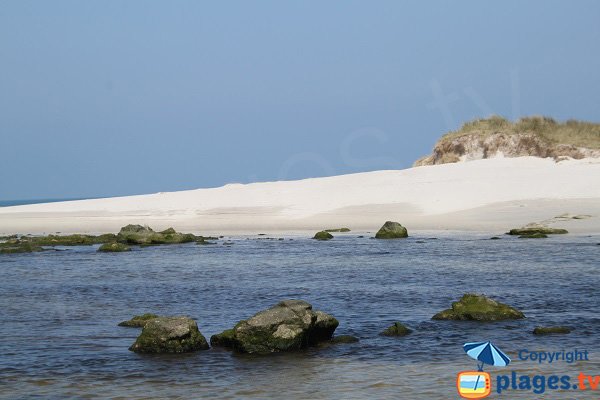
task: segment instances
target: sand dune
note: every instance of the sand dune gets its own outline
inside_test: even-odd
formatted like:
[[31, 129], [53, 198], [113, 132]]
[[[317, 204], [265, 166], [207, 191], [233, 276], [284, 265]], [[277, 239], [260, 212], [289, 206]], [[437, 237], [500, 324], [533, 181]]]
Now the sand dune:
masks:
[[[115, 231], [127, 223], [147, 224], [159, 229], [168, 227], [200, 233], [222, 233], [289, 232], [319, 229], [344, 225], [356, 230], [375, 230], [387, 219], [398, 220], [411, 229], [434, 229], [495, 231], [543, 220], [549, 223], [558, 223], [579, 232], [600, 232], [600, 159], [569, 160], [557, 163], [550, 159], [523, 157], [488, 159], [468, 162], [419, 167], [402, 170], [378, 171], [304, 180], [245, 184], [230, 184], [223, 187], [125, 197], [40, 204], [0, 208], [0, 233], [99, 232]], [[591, 216], [581, 219], [552, 219], [564, 213]]]

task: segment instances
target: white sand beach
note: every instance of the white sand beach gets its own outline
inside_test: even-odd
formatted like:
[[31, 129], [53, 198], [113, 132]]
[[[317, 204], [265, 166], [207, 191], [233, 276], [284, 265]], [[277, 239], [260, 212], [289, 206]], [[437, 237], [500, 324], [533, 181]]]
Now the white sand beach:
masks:
[[117, 232], [121, 226], [131, 223], [146, 224], [156, 229], [172, 227], [182, 231], [206, 234], [234, 234], [266, 232], [289, 233], [347, 226], [354, 231], [374, 231], [386, 220], [396, 220], [412, 230], [471, 230], [501, 232], [533, 222], [544, 222], [552, 226], [564, 227], [575, 233], [600, 233], [600, 159], [588, 159], [560, 161], [530, 157], [499, 158], [396, 170], [378, 171], [304, 180], [242, 184], [229, 184], [222, 187], [134, 196], [40, 204], [0, 208], [0, 234], [82, 233]]

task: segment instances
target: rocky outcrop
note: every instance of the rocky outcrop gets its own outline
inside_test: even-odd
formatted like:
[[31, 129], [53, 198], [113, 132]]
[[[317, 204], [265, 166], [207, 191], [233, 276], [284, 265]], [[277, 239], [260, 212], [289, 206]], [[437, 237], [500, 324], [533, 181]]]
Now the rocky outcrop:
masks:
[[565, 229], [555, 228], [548, 227], [544, 225], [536, 224], [530, 224], [520, 228], [511, 229], [508, 233], [510, 235], [516, 235], [523, 236], [540, 234], [544, 235], [561, 234], [566, 234], [569, 232]]
[[123, 227], [117, 235], [117, 241], [124, 244], [145, 245], [175, 244], [192, 242], [197, 240], [196, 236], [192, 234], [184, 234], [176, 232], [172, 227], [168, 229], [160, 232], [156, 232], [147, 226], [135, 225], [128, 225]]
[[376, 234], [374, 238], [381, 239], [391, 239], [404, 238], [408, 237], [407, 229], [400, 224], [401, 223], [391, 221], [387, 221], [379, 230]]
[[180, 316], [176, 317], [161, 317], [150, 319], [144, 326], [141, 333], [129, 350], [140, 353], [182, 353], [208, 349], [209, 347], [206, 340], [199, 330], [195, 321], [187, 317]]
[[25, 241], [18, 239], [10, 239], [0, 244], [0, 254], [7, 254], [26, 253], [39, 252], [44, 250], [43, 248], [35, 244]]
[[525, 318], [524, 314], [514, 308], [502, 303], [490, 299], [483, 295], [473, 294], [465, 294], [459, 301], [452, 303], [451, 308], [440, 312], [432, 317], [435, 320], [463, 320], [486, 321], [497, 321], [511, 319], [520, 319]]
[[159, 317], [158, 315], [150, 313], [146, 313], [141, 315], [137, 315], [133, 317], [129, 320], [120, 322], [117, 326], [126, 327], [144, 327], [148, 321]]
[[339, 323], [334, 317], [321, 311], [313, 311], [311, 304], [301, 300], [285, 300], [270, 308], [260, 312], [248, 319], [241, 321], [232, 329], [211, 337], [211, 343], [215, 346], [225, 346], [240, 352], [263, 354], [296, 350], [330, 340]]
[[382, 336], [405, 336], [411, 333], [413, 331], [405, 326], [401, 322], [396, 322], [382, 332], [379, 334]]
[[321, 232], [317, 232], [314, 236], [313, 239], [320, 240], [328, 240], [333, 239], [333, 235], [326, 231], [319, 231]]
[[344, 227], [340, 228], [326, 229], [323, 231], [328, 232], [340, 232], [343, 233], [352, 231], [348, 228]]
[[463, 125], [460, 130], [445, 135], [435, 145], [432, 154], [416, 161], [413, 166], [433, 165], [490, 158], [499, 156], [508, 157], [534, 156], [544, 158], [553, 158], [558, 161], [564, 158], [570, 158], [579, 159], [589, 157], [600, 157], [600, 125], [596, 124], [574, 121], [559, 123], [550, 118], [544, 117], [533, 117], [523, 118], [513, 123], [501, 117], [495, 116], [490, 118], [472, 121]]

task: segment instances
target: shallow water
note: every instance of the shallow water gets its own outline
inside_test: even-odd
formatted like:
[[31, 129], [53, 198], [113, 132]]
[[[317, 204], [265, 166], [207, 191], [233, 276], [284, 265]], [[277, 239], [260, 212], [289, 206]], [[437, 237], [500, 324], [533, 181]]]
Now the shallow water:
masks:
[[[457, 398], [455, 383], [457, 371], [475, 369], [476, 363], [462, 352], [463, 342], [491, 340], [514, 360], [507, 368], [485, 368], [492, 373], [492, 385], [497, 374], [567, 374], [575, 380], [580, 371], [600, 376], [599, 316], [600, 238], [567, 235], [541, 240], [524, 240], [503, 236], [501, 240], [485, 240], [491, 235], [436, 233], [421, 233], [404, 240], [380, 241], [349, 234], [337, 234], [333, 241], [321, 242], [296, 237], [282, 241], [232, 238], [233, 245], [152, 247], [119, 254], [98, 254], [93, 246], [52, 252], [0, 256], [0, 396], [4, 398], [98, 398], [224, 398], [353, 399], [376, 398], [437, 399]], [[186, 355], [140, 355], [127, 351], [140, 330], [117, 327], [117, 323], [139, 313], [184, 314], [194, 317], [206, 337], [230, 327], [239, 321], [286, 298], [301, 298], [341, 320], [336, 333], [357, 335], [360, 343], [310, 349], [303, 352], [260, 357], [236, 355], [218, 348]], [[467, 292], [480, 292], [523, 310], [528, 318], [521, 321], [486, 323], [432, 321], [430, 317]], [[546, 351], [574, 350], [589, 350], [591, 361], [569, 364], [563, 361], [550, 364], [518, 360], [519, 349]], [[542, 396], [528, 391], [507, 391], [491, 398], [597, 398], [600, 392], [547, 390]], [[377, 334], [396, 319], [416, 330], [405, 338], [384, 338]], [[537, 337], [530, 333], [536, 325], [568, 325], [577, 328], [572, 334]]]

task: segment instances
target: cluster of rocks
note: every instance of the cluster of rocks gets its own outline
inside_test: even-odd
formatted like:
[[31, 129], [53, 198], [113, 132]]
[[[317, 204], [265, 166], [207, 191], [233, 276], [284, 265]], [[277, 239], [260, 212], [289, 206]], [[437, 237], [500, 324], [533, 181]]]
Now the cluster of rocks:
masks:
[[0, 238], [0, 254], [37, 252], [57, 246], [85, 246], [101, 244], [98, 251], [103, 252], [119, 252], [130, 251], [132, 245], [145, 246], [176, 244], [195, 242], [199, 244], [213, 244], [208, 240], [214, 240], [218, 238], [199, 236], [189, 233], [181, 233], [172, 228], [157, 232], [147, 226], [129, 224], [121, 228], [117, 234], [109, 233], [96, 236], [80, 234], [64, 235], [51, 234], [46, 236], [35, 236], [25, 235], [21, 236], [13, 235]]
[[[336, 318], [322, 311], [313, 310], [312, 305], [302, 300], [284, 300], [271, 307], [237, 323], [231, 328], [210, 337], [210, 346], [223, 348], [241, 353], [260, 354], [267, 354], [300, 350], [308, 347], [326, 344], [354, 343], [360, 341], [357, 337], [349, 335], [333, 336], [339, 323]], [[196, 322], [187, 316], [159, 316], [155, 314], [143, 314], [122, 322], [118, 326], [142, 328], [142, 332], [128, 350], [141, 353], [181, 353], [209, 349], [209, 343], [199, 330]], [[525, 318], [524, 314], [512, 307], [478, 294], [465, 294], [460, 300], [453, 303], [451, 308], [435, 314], [431, 319], [438, 320], [469, 321], [489, 322]], [[401, 323], [397, 321], [380, 333], [381, 336], [394, 337], [401, 337], [411, 334], [412, 330]], [[561, 326], [537, 327], [532, 332], [537, 335], [571, 333], [570, 328]]]
[[[395, 239], [404, 238], [408, 237], [407, 229], [397, 222], [387, 221], [378, 231], [375, 236], [376, 239]], [[350, 228], [339, 228], [337, 229], [328, 229], [318, 232], [314, 235], [313, 239], [320, 240], [329, 240], [335, 238], [330, 232], [350, 232]]]

